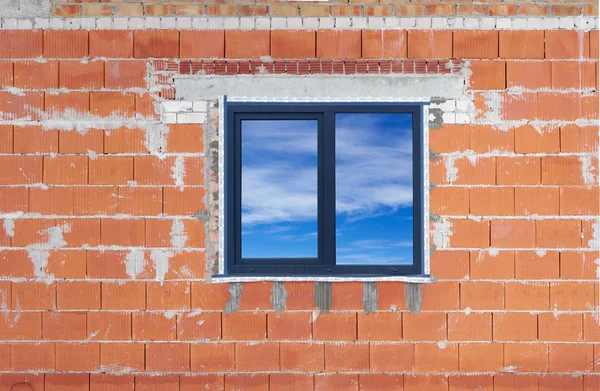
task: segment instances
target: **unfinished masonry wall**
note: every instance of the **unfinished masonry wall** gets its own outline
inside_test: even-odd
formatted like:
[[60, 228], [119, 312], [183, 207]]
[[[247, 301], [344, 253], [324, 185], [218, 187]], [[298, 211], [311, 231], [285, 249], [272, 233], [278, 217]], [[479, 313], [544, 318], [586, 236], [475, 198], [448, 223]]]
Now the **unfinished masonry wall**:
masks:
[[[1, 20], [0, 49], [0, 390], [355, 390], [598, 390], [600, 386], [600, 244], [598, 152], [598, 35], [596, 18], [469, 18], [465, 19], [397, 18], [382, 19], [388, 28], [369, 29], [369, 23], [343, 26], [328, 14], [317, 26], [295, 25], [296, 30], [258, 23], [258, 18], [175, 19], [109, 18], [57, 19], [14, 14]], [[211, 281], [218, 257], [218, 98], [177, 88], [210, 77], [264, 78], [289, 76], [319, 78], [327, 74], [424, 79], [460, 78], [463, 89], [432, 95], [429, 137], [432, 283], [423, 285], [398, 282], [265, 282], [218, 284]]]

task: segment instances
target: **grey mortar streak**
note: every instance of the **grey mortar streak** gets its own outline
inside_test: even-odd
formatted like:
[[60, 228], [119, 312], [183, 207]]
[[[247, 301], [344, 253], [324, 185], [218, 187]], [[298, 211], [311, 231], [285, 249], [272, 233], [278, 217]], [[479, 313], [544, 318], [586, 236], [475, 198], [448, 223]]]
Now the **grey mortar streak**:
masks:
[[456, 75], [432, 75], [424, 76], [390, 75], [369, 76], [325, 75], [295, 76], [267, 75], [254, 76], [250, 75], [230, 76], [180, 76], [175, 78], [175, 87], [178, 100], [187, 100], [192, 101], [213, 99], [222, 95], [235, 97], [272, 98], [277, 97], [300, 98], [326, 98], [330, 97], [347, 98], [400, 98], [442, 96], [448, 99], [458, 99], [464, 96], [465, 90], [465, 77], [457, 73]]
[[238, 311], [242, 292], [242, 283], [236, 282], [238, 283], [231, 283], [228, 289], [230, 293], [230, 297], [225, 307], [225, 313], [230, 314], [230, 313]]
[[404, 283], [404, 291], [406, 299], [406, 306], [410, 312], [417, 314], [420, 312], [421, 305], [422, 299], [421, 288], [421, 284], [411, 283]]
[[378, 295], [376, 282], [365, 282], [363, 285], [363, 309], [366, 314], [368, 314], [377, 310]]
[[51, 0], [2, 0], [0, 3], [0, 17], [9, 18], [46, 18], [51, 16]]
[[279, 313], [283, 311], [285, 307], [286, 301], [288, 295], [283, 282], [274, 282], [271, 288], [271, 294], [270, 301], [273, 306], [274, 310]]
[[331, 308], [332, 304], [332, 282], [315, 282], [314, 287], [314, 303], [315, 305], [321, 313], [328, 313]]

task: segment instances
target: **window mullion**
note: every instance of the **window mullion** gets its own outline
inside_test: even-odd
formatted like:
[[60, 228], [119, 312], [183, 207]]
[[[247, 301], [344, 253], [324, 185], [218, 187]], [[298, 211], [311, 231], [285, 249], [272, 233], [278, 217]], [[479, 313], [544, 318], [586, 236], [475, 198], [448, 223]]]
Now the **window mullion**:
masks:
[[323, 248], [324, 264], [328, 266], [334, 266], [336, 262], [336, 219], [335, 201], [336, 199], [335, 190], [335, 112], [331, 110], [324, 112], [323, 147], [321, 152], [321, 157], [323, 164], [323, 168], [322, 172], [323, 178], [323, 192], [319, 195], [323, 197], [323, 232], [321, 236], [323, 239]]

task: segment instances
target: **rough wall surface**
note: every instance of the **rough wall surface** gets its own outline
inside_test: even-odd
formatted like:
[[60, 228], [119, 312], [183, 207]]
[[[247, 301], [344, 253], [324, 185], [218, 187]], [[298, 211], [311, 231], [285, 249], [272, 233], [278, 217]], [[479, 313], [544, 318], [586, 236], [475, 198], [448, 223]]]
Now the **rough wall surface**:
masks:
[[[252, 30], [193, 30], [194, 20], [89, 19], [71, 23], [63, 19], [17, 18], [18, 12], [2, 20], [0, 48], [0, 390], [303, 390], [598, 390], [600, 386], [600, 242], [598, 156], [598, 32], [578, 18], [517, 20], [514, 31], [498, 20], [478, 19], [477, 26], [447, 24], [439, 30], [420, 30], [417, 18], [406, 29], [335, 29], [267, 30], [253, 20]], [[436, 278], [432, 284], [292, 282], [211, 284], [218, 248], [218, 100], [176, 101], [175, 79], [225, 75], [263, 78], [278, 74], [308, 75], [339, 74], [368, 76], [374, 74], [392, 77], [436, 77], [459, 74], [466, 82], [462, 97], [436, 96], [431, 106], [430, 143], [431, 274]], [[223, 9], [294, 9], [304, 13], [310, 7], [357, 9], [418, 7], [422, 4], [290, 4], [194, 5], [198, 10]], [[509, 4], [500, 4], [509, 9], [585, 9], [596, 4]], [[121, 4], [55, 4], [54, 10], [118, 10]], [[459, 4], [423, 5], [427, 9], [479, 6], [490, 12], [494, 5]], [[130, 5], [142, 10], [180, 10], [182, 5]], [[408, 19], [398, 18], [396, 28]]]

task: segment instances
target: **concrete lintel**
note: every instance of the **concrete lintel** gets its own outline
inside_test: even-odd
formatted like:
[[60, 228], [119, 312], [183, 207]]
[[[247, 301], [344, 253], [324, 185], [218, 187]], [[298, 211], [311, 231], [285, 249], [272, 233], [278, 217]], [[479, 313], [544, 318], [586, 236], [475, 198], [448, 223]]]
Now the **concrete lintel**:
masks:
[[427, 97], [435, 96], [450, 99], [456, 99], [464, 96], [466, 86], [464, 76], [459, 74], [431, 75], [400, 75], [315, 75], [305, 76], [271, 75], [205, 76], [201, 75], [189, 76], [179, 76], [175, 78], [176, 96], [178, 100], [192, 101], [217, 99], [221, 95], [233, 97], [276, 98], [280, 97], [299, 98], [309, 97], [314, 98], [325, 98], [329, 97], [346, 98], [361, 98], [368, 97], [372, 99], [386, 98]]

